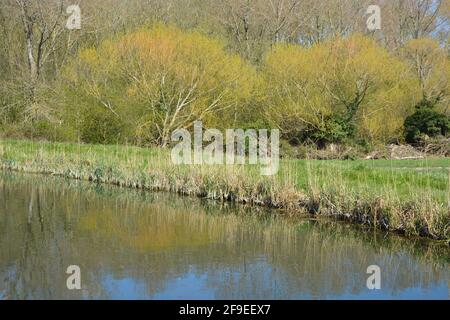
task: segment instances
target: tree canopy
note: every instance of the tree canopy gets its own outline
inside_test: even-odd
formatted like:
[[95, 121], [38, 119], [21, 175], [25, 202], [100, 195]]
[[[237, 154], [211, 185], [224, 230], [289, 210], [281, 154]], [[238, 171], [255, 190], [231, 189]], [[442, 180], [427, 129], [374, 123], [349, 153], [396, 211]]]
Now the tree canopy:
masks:
[[[91, 142], [112, 142], [111, 137], [120, 137], [120, 140], [141, 143], [153, 143], [164, 146], [169, 142], [171, 133], [177, 129], [190, 127], [195, 120], [203, 120], [206, 125], [223, 127], [224, 121], [239, 117], [252, 93], [255, 74], [255, 70], [238, 56], [225, 52], [224, 45], [197, 32], [185, 31], [172, 27], [157, 26], [152, 28], [143, 29], [103, 42], [99, 47], [82, 50], [64, 71], [64, 77], [73, 96], [77, 95], [77, 102], [69, 101], [65, 109], [65, 114], [78, 114], [77, 108], [81, 108], [82, 119], [72, 119], [81, 121], [81, 134], [84, 140]], [[110, 123], [104, 129], [100, 123]]]
[[367, 8], [373, 1], [349, 0], [318, 1], [314, 0], [222, 0], [128, 0], [80, 0], [81, 14], [81, 30], [66, 29], [68, 0], [3, 0], [0, 4], [0, 128], [1, 136], [108, 143], [127, 143], [166, 146], [172, 131], [178, 128], [190, 128], [194, 120], [202, 120], [208, 128], [258, 128], [277, 127], [290, 144], [312, 143], [321, 146], [331, 143], [386, 143], [403, 139], [405, 135], [405, 120], [416, 112], [415, 106], [424, 101], [431, 103], [435, 112], [448, 116], [450, 67], [448, 46], [449, 24], [449, 0], [392, 0], [379, 3], [382, 13], [382, 30], [367, 31]]

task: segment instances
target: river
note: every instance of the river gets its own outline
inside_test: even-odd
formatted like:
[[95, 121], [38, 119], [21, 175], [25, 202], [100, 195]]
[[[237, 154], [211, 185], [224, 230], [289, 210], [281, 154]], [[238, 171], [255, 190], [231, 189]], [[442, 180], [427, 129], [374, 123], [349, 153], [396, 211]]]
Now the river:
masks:
[[[431, 299], [448, 299], [450, 252], [448, 246], [421, 239], [408, 239], [397, 235], [367, 230], [337, 221], [298, 216], [283, 212], [185, 197], [164, 193], [146, 192], [60, 178], [4, 172], [0, 172], [0, 299]], [[381, 290], [369, 290], [366, 284], [368, 277], [367, 268], [372, 265], [380, 266]], [[67, 267], [78, 266], [81, 289], [70, 290], [67, 285]]]

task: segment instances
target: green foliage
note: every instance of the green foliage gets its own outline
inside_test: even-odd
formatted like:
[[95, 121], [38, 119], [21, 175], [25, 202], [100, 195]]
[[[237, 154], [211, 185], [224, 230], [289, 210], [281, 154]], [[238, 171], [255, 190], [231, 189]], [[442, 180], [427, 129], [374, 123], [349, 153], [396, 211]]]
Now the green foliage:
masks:
[[81, 137], [82, 141], [90, 143], [108, 144], [125, 143], [126, 141], [123, 133], [126, 132], [126, 125], [123, 120], [114, 114], [103, 110], [95, 109], [87, 113], [83, 116], [81, 127]]
[[430, 137], [445, 136], [450, 133], [450, 117], [433, 109], [434, 105], [429, 100], [422, 100], [416, 107], [416, 111], [405, 119], [404, 128], [405, 126], [405, 138], [408, 143], [415, 143], [419, 142], [422, 135], [426, 135]]
[[355, 137], [356, 129], [355, 125], [349, 118], [339, 115], [334, 115], [332, 116], [327, 116], [321, 124], [318, 129], [313, 128], [310, 132], [305, 138], [310, 139], [315, 142], [317, 146], [321, 147], [325, 147], [329, 143], [344, 143], [349, 142], [350, 139]]

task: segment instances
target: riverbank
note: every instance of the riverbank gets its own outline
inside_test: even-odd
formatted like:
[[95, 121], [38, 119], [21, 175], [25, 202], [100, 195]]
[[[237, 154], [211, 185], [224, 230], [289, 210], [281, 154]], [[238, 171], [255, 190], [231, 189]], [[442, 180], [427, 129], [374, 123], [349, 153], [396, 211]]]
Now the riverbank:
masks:
[[245, 165], [239, 166], [202, 166], [188, 165], [176, 166], [171, 163], [169, 150], [149, 149], [126, 146], [110, 146], [3, 140], [0, 143], [0, 169], [56, 175], [68, 178], [92, 181], [148, 190], [161, 190], [225, 201], [232, 201], [266, 206], [318, 215], [330, 216], [366, 225], [375, 228], [399, 232], [409, 236], [421, 236], [446, 241], [450, 239], [449, 187], [450, 181], [450, 158], [414, 160], [366, 160], [344, 161], [293, 160], [283, 159], [280, 163], [280, 169], [278, 175], [266, 177], [260, 176], [258, 166]]

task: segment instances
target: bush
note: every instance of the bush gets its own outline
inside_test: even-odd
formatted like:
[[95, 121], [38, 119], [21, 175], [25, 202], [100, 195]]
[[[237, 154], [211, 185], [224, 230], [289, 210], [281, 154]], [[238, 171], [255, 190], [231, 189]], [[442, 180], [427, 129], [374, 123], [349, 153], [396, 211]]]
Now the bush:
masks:
[[332, 143], [343, 143], [348, 142], [348, 140], [354, 137], [356, 130], [354, 123], [350, 119], [346, 119], [340, 115], [336, 115], [331, 117], [326, 117], [323, 125], [319, 127], [319, 130], [315, 130], [311, 132], [310, 136], [319, 148], [324, 148], [327, 144]]
[[416, 111], [405, 119], [404, 125], [405, 131], [405, 138], [408, 143], [417, 144], [421, 140], [421, 136], [425, 135], [429, 137], [446, 136], [450, 131], [450, 117], [433, 109], [434, 105], [429, 101], [423, 99], [416, 107]]
[[85, 115], [81, 128], [81, 137], [83, 141], [89, 143], [112, 144], [123, 142], [125, 142], [126, 138], [124, 137], [125, 125], [122, 120], [113, 114], [106, 111], [99, 111], [94, 109], [93, 111]]

